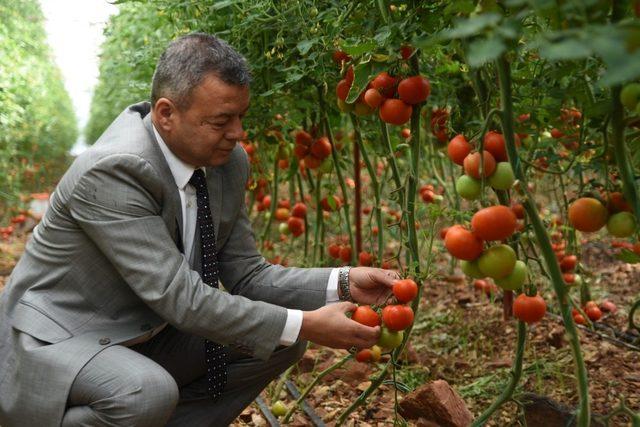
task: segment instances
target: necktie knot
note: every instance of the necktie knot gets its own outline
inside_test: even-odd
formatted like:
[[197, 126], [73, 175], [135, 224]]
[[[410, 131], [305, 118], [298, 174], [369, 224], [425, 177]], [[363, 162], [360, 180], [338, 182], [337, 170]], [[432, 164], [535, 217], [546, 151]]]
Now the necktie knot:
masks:
[[202, 169], [196, 169], [189, 180], [189, 183], [193, 185], [197, 190], [202, 188], [206, 188], [206, 179], [204, 173]]

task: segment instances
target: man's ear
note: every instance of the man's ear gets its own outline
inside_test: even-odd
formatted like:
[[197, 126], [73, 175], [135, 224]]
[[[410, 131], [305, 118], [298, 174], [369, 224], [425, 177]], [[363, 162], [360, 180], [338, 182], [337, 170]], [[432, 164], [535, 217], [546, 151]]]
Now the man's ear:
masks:
[[155, 125], [161, 129], [166, 132], [171, 132], [174, 126], [174, 122], [177, 109], [175, 105], [172, 101], [167, 98], [162, 97], [158, 99], [153, 107], [152, 113], [153, 113], [152, 117]]

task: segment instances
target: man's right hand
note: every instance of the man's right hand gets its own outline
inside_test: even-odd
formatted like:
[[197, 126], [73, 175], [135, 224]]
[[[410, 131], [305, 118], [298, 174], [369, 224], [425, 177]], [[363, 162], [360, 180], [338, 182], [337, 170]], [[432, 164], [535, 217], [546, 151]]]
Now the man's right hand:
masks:
[[376, 344], [380, 334], [380, 326], [372, 327], [366, 326], [352, 320], [346, 316], [346, 312], [353, 312], [357, 306], [349, 301], [327, 305], [316, 310], [303, 312], [303, 321], [299, 335], [299, 339], [308, 340], [317, 344], [334, 348], [348, 349], [354, 346], [359, 349], [368, 348]]

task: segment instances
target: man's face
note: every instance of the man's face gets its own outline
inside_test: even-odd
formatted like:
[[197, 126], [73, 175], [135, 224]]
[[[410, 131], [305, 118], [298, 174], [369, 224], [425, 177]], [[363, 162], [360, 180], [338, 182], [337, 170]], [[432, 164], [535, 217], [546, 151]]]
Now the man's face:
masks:
[[240, 86], [227, 84], [213, 74], [209, 74], [192, 92], [192, 102], [188, 109], [181, 111], [177, 109], [173, 103], [161, 97], [156, 103], [152, 117], [156, 127], [173, 153], [183, 161], [196, 167], [221, 165], [227, 162], [236, 144], [243, 136], [242, 120], [249, 107], [250, 94], [248, 86]]

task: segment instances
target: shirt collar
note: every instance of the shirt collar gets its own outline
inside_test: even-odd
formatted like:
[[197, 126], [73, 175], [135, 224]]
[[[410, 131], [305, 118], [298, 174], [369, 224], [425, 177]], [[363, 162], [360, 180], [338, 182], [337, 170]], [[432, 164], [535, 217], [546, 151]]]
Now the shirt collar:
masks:
[[[176, 184], [180, 190], [184, 190], [194, 172], [197, 168], [183, 161], [179, 158], [171, 151], [162, 138], [155, 127], [156, 126], [152, 124], [154, 133], [163, 154], [167, 162]], [[199, 168], [204, 172], [206, 177], [206, 169], [203, 167]]]

